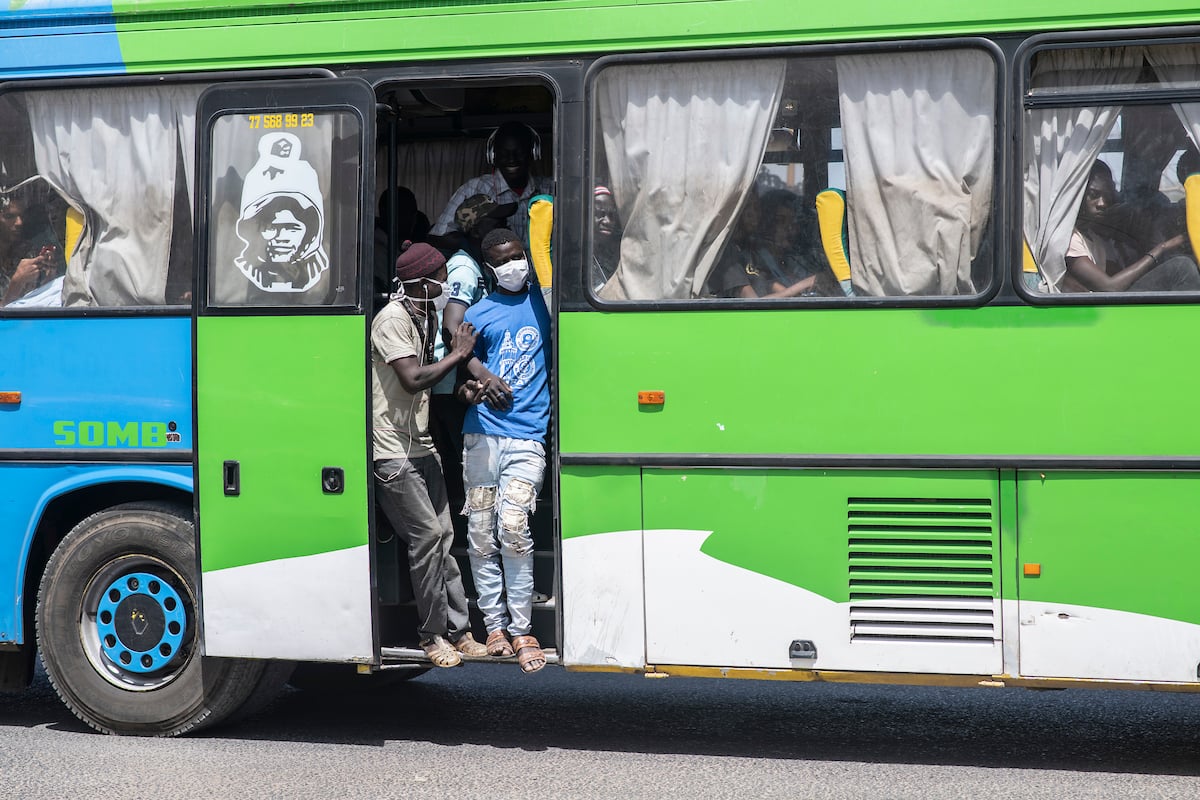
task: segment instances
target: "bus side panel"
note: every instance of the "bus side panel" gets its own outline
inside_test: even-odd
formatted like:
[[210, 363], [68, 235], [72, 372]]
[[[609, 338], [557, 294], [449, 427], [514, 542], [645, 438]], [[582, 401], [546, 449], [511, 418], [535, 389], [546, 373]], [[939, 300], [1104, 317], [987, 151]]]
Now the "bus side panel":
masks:
[[[992, 674], [1001, 670], [998, 480], [995, 472], [901, 472], [791, 469], [646, 469], [643, 474], [644, 500], [647, 661], [654, 664], [742, 667]], [[795, 657], [793, 641], [815, 644], [816, 657]]]
[[[192, 470], [190, 320], [186, 318], [7, 318], [0, 319], [0, 338], [5, 354], [0, 391], [21, 393], [20, 403], [0, 405], [0, 506], [0, 641], [22, 641], [21, 595], [29, 546], [42, 508], [54, 495], [75, 487], [108, 480], [148, 480], [161, 483], [158, 469], [132, 466], [142, 457], [184, 461], [188, 466], [165, 468], [189, 490]], [[66, 459], [122, 459], [132, 464], [75, 466], [49, 461]]]
[[1018, 473], [1018, 542], [1022, 573], [1019, 581], [1020, 669], [1024, 676], [1192, 682], [1200, 678], [1200, 605], [1197, 599], [1197, 565], [1200, 561], [1200, 527], [1195, 512], [1200, 492], [1200, 473], [1049, 472], [1027, 471]]
[[568, 666], [598, 666], [639, 668], [645, 665], [642, 546], [641, 471], [638, 467], [564, 467], [560, 475], [560, 506], [562, 510], [562, 539], [563, 663]]
[[32, 541], [39, 521], [47, 505], [57, 497], [88, 486], [133, 482], [168, 486], [190, 492], [192, 487], [192, 469], [190, 465], [126, 465], [19, 463], [0, 463], [0, 564], [4, 565], [4, 572], [0, 579], [0, 643], [23, 643], [32, 639], [32, 633], [24, 630], [24, 610], [27, 604], [36, 603], [36, 597], [23, 597], [23, 590]]

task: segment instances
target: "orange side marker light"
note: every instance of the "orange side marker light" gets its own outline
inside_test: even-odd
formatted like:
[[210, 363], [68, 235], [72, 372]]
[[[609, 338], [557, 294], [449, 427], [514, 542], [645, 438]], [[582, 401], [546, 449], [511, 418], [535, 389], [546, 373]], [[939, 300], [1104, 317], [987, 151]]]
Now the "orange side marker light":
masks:
[[1023, 574], [1027, 577], [1038, 577], [1041, 573], [1041, 567], [1040, 563], [1025, 563], [1023, 566]]
[[638, 401], [639, 405], [663, 405], [665, 402], [665, 393], [662, 391], [638, 391]]
[[0, 391], [0, 404], [16, 405], [21, 403], [21, 391]]

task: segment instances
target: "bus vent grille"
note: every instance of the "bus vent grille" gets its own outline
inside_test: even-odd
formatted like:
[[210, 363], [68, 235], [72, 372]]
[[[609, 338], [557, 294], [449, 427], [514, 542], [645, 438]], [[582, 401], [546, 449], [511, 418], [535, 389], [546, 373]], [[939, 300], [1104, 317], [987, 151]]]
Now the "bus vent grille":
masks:
[[847, 509], [850, 618], [851, 641], [911, 643], [992, 643], [997, 637], [998, 594], [997, 529], [993, 502], [989, 499], [898, 498], [849, 498]]

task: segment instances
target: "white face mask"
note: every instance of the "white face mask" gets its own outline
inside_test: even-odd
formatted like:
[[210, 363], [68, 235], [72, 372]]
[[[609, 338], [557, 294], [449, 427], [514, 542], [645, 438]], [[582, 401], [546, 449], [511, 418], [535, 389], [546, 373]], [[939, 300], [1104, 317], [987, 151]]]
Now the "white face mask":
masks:
[[529, 276], [529, 268], [527, 259], [516, 259], [508, 262], [500, 266], [492, 268], [496, 275], [498, 285], [506, 290], [514, 292], [524, 288]]
[[[392, 295], [392, 299], [397, 299], [408, 297], [412, 302], [424, 304], [432, 304], [436, 312], [441, 312], [447, 305], [449, 298], [450, 288], [448, 283], [435, 281], [429, 278], [419, 278], [411, 280], [400, 282], [398, 288], [398, 292]], [[436, 297], [424, 298], [407, 294], [405, 284], [420, 284], [425, 283], [440, 286], [440, 292]]]

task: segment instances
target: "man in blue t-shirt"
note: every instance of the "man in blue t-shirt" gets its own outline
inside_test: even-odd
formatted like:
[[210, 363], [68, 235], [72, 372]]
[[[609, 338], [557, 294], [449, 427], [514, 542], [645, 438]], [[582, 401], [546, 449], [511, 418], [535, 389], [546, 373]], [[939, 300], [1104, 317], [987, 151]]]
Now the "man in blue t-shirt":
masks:
[[460, 390], [460, 396], [470, 404], [464, 423], [464, 476], [467, 498], [469, 555], [480, 607], [488, 634], [486, 646], [492, 657], [516, 656], [523, 672], [534, 672], [546, 665], [545, 657], [536, 638], [530, 634], [533, 593], [533, 543], [529, 523], [545, 472], [545, 442], [550, 406], [548, 378], [549, 315], [540, 290], [530, 291], [530, 264], [521, 239], [508, 229], [495, 229], [485, 237], [480, 248], [496, 282], [496, 290], [467, 310], [465, 319], [478, 333], [473, 357], [466, 366], [472, 377]]

